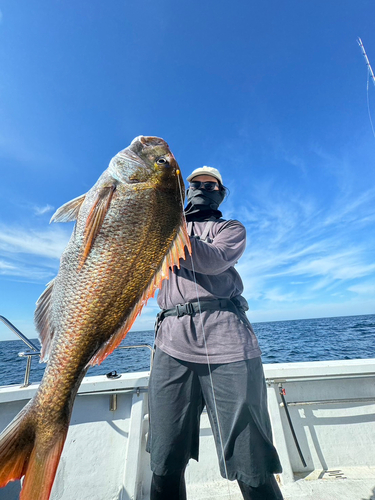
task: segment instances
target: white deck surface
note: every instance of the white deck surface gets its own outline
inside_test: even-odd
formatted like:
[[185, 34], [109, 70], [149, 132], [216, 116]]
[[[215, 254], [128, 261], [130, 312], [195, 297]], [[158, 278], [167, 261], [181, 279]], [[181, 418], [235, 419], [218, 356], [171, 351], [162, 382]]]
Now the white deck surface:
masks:
[[[329, 471], [317, 470], [307, 474], [296, 474], [293, 481], [286, 484], [281, 484], [281, 489], [285, 500], [375, 500], [375, 467], [354, 467], [343, 469], [331, 467]], [[201, 446], [202, 450], [200, 462], [191, 461], [186, 472], [188, 500], [242, 500], [242, 496], [236, 483], [221, 479], [217, 462], [216, 453], [210, 433], [207, 415], [203, 414], [201, 428]], [[276, 475], [277, 480], [282, 483], [282, 475]], [[375, 459], [375, 442], [368, 445], [373, 445]], [[144, 496], [142, 500], [148, 500], [149, 496]]]
[[[326, 478], [326, 474], [320, 479], [300, 479], [291, 484], [280, 486], [285, 500], [375, 500], [375, 470], [367, 471], [366, 477], [359, 478], [364, 471], [351, 469], [342, 479], [336, 478]], [[198, 486], [188, 485], [188, 500], [243, 500], [238, 487], [235, 483], [228, 483], [224, 480], [209, 482]], [[148, 500], [149, 496], [144, 496], [142, 500]], [[355, 479], [349, 479], [352, 475]]]

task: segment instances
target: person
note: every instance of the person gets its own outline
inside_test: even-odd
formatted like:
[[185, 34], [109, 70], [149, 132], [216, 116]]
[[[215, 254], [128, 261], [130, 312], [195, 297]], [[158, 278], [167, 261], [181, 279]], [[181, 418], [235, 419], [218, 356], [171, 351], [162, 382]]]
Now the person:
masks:
[[150, 453], [152, 476], [150, 500], [186, 500], [184, 473], [190, 457], [198, 461], [199, 433], [199, 422], [202, 409], [206, 406], [216, 445], [221, 475], [230, 480], [237, 480], [244, 500], [278, 500], [283, 498], [273, 474], [282, 471], [277, 452], [272, 443], [272, 434], [267, 405], [266, 387], [257, 339], [246, 315], [247, 301], [242, 297], [243, 283], [234, 266], [245, 250], [246, 242], [246, 229], [237, 220], [225, 220], [218, 209], [226, 194], [220, 172], [215, 168], [204, 166], [193, 171], [188, 177], [187, 204], [185, 213], [192, 250], [191, 256], [180, 262], [180, 269], [174, 267], [168, 280], [164, 280], [157, 299], [161, 311], [157, 316], [154, 361], [149, 384], [149, 408], [150, 422], [147, 449]]

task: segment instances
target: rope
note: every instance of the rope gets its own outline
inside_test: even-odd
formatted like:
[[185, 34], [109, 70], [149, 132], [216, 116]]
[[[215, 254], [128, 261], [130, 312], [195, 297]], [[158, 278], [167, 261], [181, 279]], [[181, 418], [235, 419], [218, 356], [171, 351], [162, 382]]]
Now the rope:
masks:
[[[225, 476], [226, 479], [229, 480], [225, 457], [224, 450], [220, 421], [218, 412], [216, 399], [212, 375], [211, 367], [206, 339], [202, 317], [201, 310], [200, 302], [196, 277], [193, 255], [191, 255], [191, 260], [193, 277], [196, 291], [197, 302], [198, 304], [200, 322], [202, 330], [203, 337], [205, 349], [205, 352], [207, 363], [212, 394], [214, 406], [214, 411], [217, 424], [221, 452], [224, 466]], [[180, 181], [179, 175], [178, 177], [177, 175], [179, 187], [181, 199], [182, 207], [184, 206], [184, 195]], [[227, 483], [228, 492], [230, 500], [232, 498], [229, 486], [229, 483]], [[183, 216], [185, 224], [187, 225], [187, 219], [183, 211]]]

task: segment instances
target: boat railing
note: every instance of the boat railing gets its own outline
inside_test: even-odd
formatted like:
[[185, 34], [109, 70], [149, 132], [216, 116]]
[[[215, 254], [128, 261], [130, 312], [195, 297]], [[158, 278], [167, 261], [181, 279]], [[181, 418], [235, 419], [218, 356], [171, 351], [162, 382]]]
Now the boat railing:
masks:
[[20, 352], [18, 355], [21, 357], [27, 357], [26, 367], [23, 385], [20, 387], [26, 387], [30, 385], [29, 381], [31, 366], [31, 360], [33, 356], [40, 356], [40, 352], [37, 346], [30, 340], [11, 323], [8, 319], [3, 316], [0, 316], [0, 320], [16, 335], [33, 351]]
[[[22, 388], [30, 386], [30, 380], [31, 362], [32, 358], [36, 356], [40, 357], [40, 351], [36, 345], [21, 332], [5, 317], [0, 315], [0, 320], [16, 335], [32, 350], [30, 350], [17, 353], [19, 357], [27, 358], [25, 371], [24, 382], [21, 386]], [[142, 348], [146, 348], [150, 350], [150, 371], [152, 367], [154, 354], [154, 350], [152, 346], [148, 344], [137, 344], [139, 345], [120, 346], [116, 349], [125, 349]]]
[[0, 320], [12, 331], [30, 348], [34, 351], [39, 351], [38, 347], [34, 344], [11, 323], [8, 319], [3, 316], [0, 316]]
[[375, 373], [371, 371], [368, 373], [351, 373], [319, 376], [313, 375], [302, 375], [274, 377], [270, 378], [266, 377], [266, 382], [268, 387], [277, 386], [281, 401], [280, 406], [284, 408], [288, 424], [299, 456], [304, 467], [308, 467], [304, 457], [297, 437], [289, 410], [290, 406], [311, 405], [339, 404], [358, 403], [373, 403], [375, 398], [365, 397], [336, 398], [318, 399], [314, 397], [311, 401], [309, 397], [301, 401], [286, 401], [286, 391], [284, 385], [289, 383], [308, 382], [317, 382], [338, 381], [354, 379], [374, 378]]

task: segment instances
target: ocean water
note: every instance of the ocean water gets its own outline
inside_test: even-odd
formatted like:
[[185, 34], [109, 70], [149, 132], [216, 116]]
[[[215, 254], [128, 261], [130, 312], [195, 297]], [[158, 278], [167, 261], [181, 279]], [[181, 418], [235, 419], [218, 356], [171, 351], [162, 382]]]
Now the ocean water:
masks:
[[[253, 327], [263, 353], [262, 358], [264, 363], [275, 363], [347, 359], [375, 358], [375, 315], [356, 316], [272, 322], [254, 323]], [[100, 366], [90, 367], [87, 376], [105, 374], [115, 370], [119, 372], [148, 371], [150, 364], [150, 349], [116, 349]], [[26, 359], [18, 356], [19, 352], [27, 351], [28, 347], [20, 340], [0, 342], [0, 385], [23, 384], [26, 363]], [[153, 345], [154, 334], [152, 330], [144, 332], [130, 332], [122, 343], [122, 346], [145, 344]], [[39, 382], [43, 375], [45, 364], [39, 363], [36, 356], [32, 360], [30, 382]], [[33, 344], [39, 345], [36, 339]]]

